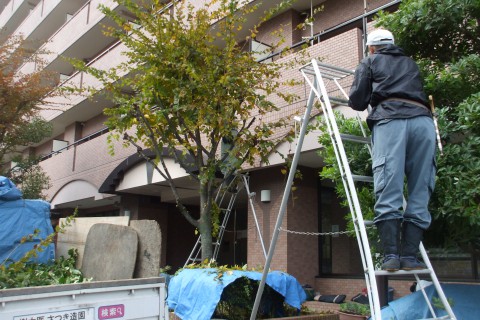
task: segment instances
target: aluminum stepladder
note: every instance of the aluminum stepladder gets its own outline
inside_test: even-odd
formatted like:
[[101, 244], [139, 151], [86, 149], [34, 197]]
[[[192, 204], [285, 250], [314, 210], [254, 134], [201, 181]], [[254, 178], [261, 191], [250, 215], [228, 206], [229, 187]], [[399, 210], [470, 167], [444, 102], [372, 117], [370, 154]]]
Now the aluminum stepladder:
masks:
[[[354, 182], [355, 181], [373, 182], [373, 178], [352, 174], [342, 140], [367, 144], [371, 154], [370, 143], [370, 138], [366, 136], [366, 132], [362, 137], [340, 134], [330, 100], [340, 104], [345, 104], [348, 100], [348, 96], [340, 84], [342, 80], [352, 76], [355, 72], [321, 63], [314, 59], [300, 69], [301, 73], [320, 103], [328, 130], [333, 146], [345, 190], [360, 251], [365, 276], [372, 319], [377, 320], [382, 320], [377, 285], [375, 276], [408, 275], [414, 275], [418, 283], [422, 284], [418, 275], [430, 275], [439, 297], [447, 313], [444, 317], [438, 318], [423, 287], [421, 290], [429, 309], [434, 319], [448, 319], [457, 320], [449, 304], [428, 257], [427, 252], [421, 242], [419, 249], [427, 269], [419, 270], [390, 272], [379, 270], [375, 270], [372, 258], [364, 221]], [[347, 100], [336, 97], [329, 97], [324, 79], [330, 80]], [[310, 99], [308, 103], [314, 103]]]
[[[252, 209], [254, 219], [264, 254], [266, 257], [266, 251], [263, 239], [261, 233], [252, 199], [255, 195], [255, 193], [251, 193], [249, 187], [249, 175], [237, 173], [231, 181], [225, 181], [219, 188], [215, 198], [215, 202], [223, 215], [223, 219], [217, 237], [213, 243], [214, 249], [212, 260], [217, 261], [217, 259], [220, 247], [227, 224], [238, 194], [244, 186], [245, 187]], [[201, 236], [199, 236], [184, 266], [193, 263], [197, 263], [201, 262]], [[225, 208], [223, 206], [227, 204]]]

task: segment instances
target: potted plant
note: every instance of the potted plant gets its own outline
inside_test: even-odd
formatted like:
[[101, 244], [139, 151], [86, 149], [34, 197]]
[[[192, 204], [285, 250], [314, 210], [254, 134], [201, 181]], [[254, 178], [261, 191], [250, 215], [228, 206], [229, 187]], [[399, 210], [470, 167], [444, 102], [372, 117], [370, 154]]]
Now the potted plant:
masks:
[[370, 315], [370, 310], [369, 305], [361, 304], [356, 302], [350, 301], [340, 304], [339, 309], [339, 320], [354, 320], [367, 319]]

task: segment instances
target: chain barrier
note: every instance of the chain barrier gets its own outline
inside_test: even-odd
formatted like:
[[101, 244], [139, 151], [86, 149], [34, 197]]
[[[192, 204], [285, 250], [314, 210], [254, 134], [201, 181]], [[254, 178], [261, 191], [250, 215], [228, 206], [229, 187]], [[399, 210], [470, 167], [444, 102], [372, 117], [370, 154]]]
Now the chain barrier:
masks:
[[[319, 236], [333, 236], [347, 234], [355, 234], [355, 230], [349, 230], [333, 232], [307, 232], [284, 229], [280, 226], [279, 231], [283, 231], [287, 233], [297, 234], [300, 235]], [[366, 230], [374, 228], [372, 227], [374, 226], [370, 226], [366, 227]]]

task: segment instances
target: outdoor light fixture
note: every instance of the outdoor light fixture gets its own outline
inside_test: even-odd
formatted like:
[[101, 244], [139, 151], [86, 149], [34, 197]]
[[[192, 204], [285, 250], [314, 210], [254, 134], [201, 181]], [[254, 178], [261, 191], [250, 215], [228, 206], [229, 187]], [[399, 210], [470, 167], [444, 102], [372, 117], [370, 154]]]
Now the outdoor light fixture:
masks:
[[261, 202], [265, 203], [269, 203], [271, 199], [271, 190], [261, 190]]
[[298, 116], [294, 116], [293, 118], [294, 122], [294, 129], [295, 139], [297, 139], [297, 123], [300, 123], [299, 127], [300, 125], [300, 128], [303, 121], [303, 117]]

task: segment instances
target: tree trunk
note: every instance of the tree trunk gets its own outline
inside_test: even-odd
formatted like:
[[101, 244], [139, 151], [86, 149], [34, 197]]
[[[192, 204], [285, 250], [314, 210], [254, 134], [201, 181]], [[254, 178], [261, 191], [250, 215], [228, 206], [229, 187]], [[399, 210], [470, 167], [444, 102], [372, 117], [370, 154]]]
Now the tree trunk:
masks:
[[201, 242], [202, 262], [206, 259], [210, 260], [213, 256], [212, 243], [212, 217], [211, 213], [212, 205], [212, 195], [211, 188], [208, 183], [201, 182], [200, 187], [200, 217], [198, 221], [198, 227], [200, 234], [201, 238]]

